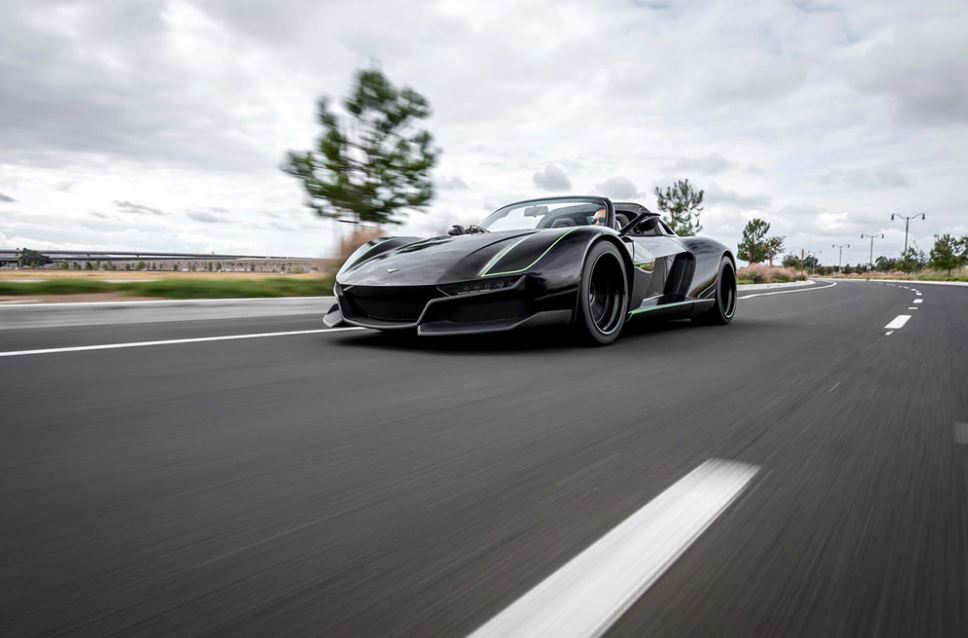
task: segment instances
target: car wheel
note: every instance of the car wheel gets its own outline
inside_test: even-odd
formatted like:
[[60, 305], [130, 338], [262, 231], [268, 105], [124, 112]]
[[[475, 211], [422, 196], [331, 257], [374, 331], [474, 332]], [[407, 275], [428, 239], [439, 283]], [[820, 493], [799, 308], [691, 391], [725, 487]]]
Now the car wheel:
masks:
[[730, 258], [724, 256], [721, 261], [716, 287], [715, 302], [710, 309], [692, 318], [695, 323], [710, 325], [724, 325], [730, 323], [734, 317], [737, 297], [737, 289], [735, 268]]
[[625, 323], [628, 303], [627, 275], [619, 250], [610, 242], [602, 241], [592, 246], [583, 265], [579, 290], [576, 318], [576, 330], [580, 339], [588, 345], [606, 345], [612, 343], [619, 335]]

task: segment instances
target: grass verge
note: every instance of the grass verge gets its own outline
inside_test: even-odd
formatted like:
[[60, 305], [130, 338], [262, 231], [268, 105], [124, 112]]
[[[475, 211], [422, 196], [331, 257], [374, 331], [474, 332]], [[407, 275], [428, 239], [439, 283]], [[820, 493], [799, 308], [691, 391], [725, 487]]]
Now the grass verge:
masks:
[[0, 281], [0, 296], [70, 295], [75, 294], [118, 293], [132, 296], [173, 299], [206, 299], [260, 297], [319, 296], [332, 294], [333, 279], [320, 277], [311, 279], [272, 278], [268, 279], [162, 279], [151, 281], [111, 282], [92, 280], [72, 280], [68, 279], [15, 283]]

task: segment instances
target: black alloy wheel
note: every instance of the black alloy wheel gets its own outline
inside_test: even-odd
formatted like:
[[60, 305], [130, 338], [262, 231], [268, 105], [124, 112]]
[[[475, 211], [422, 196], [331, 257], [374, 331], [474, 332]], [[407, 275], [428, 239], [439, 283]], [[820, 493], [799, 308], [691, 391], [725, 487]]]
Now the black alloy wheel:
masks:
[[732, 261], [728, 256], [724, 256], [721, 261], [719, 273], [716, 286], [715, 301], [710, 309], [692, 318], [695, 323], [711, 325], [725, 325], [731, 322], [735, 313], [737, 297], [737, 289], [735, 268]]
[[589, 252], [582, 270], [576, 325], [579, 336], [587, 343], [594, 345], [606, 345], [612, 343], [619, 335], [625, 323], [628, 303], [628, 293], [627, 274], [620, 254], [617, 248], [609, 242], [603, 241], [594, 245]]

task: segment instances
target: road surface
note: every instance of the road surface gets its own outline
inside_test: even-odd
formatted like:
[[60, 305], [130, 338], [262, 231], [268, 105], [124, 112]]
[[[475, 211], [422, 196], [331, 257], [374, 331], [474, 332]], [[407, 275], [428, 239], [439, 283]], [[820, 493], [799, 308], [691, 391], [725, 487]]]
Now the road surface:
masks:
[[856, 282], [742, 293], [736, 320], [728, 327], [642, 324], [609, 348], [584, 349], [533, 335], [511, 339], [400, 342], [359, 330], [321, 332], [320, 313], [232, 319], [146, 322], [0, 329], [0, 635], [165, 636], [213, 635], [440, 636], [531, 634], [634, 636], [966, 636], [968, 623], [968, 288]]

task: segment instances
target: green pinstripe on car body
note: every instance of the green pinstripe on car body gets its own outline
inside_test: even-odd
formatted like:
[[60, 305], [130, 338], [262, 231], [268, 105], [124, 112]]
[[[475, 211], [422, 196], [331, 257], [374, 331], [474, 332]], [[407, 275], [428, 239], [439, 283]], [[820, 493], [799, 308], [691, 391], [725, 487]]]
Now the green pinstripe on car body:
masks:
[[559, 235], [535, 260], [526, 266], [519, 269], [492, 273], [487, 272], [492, 268], [516, 246], [534, 235], [528, 235], [515, 242], [509, 246], [503, 249], [490, 260], [481, 271], [479, 277], [492, 276], [505, 276], [523, 273], [536, 265], [542, 258], [548, 254], [557, 243], [566, 236], [576, 229], [572, 228]]
[[652, 311], [662, 309], [685, 305], [694, 303], [693, 299], [685, 301], [675, 302], [635, 309], [628, 312], [628, 316], [631, 317], [634, 315]]

